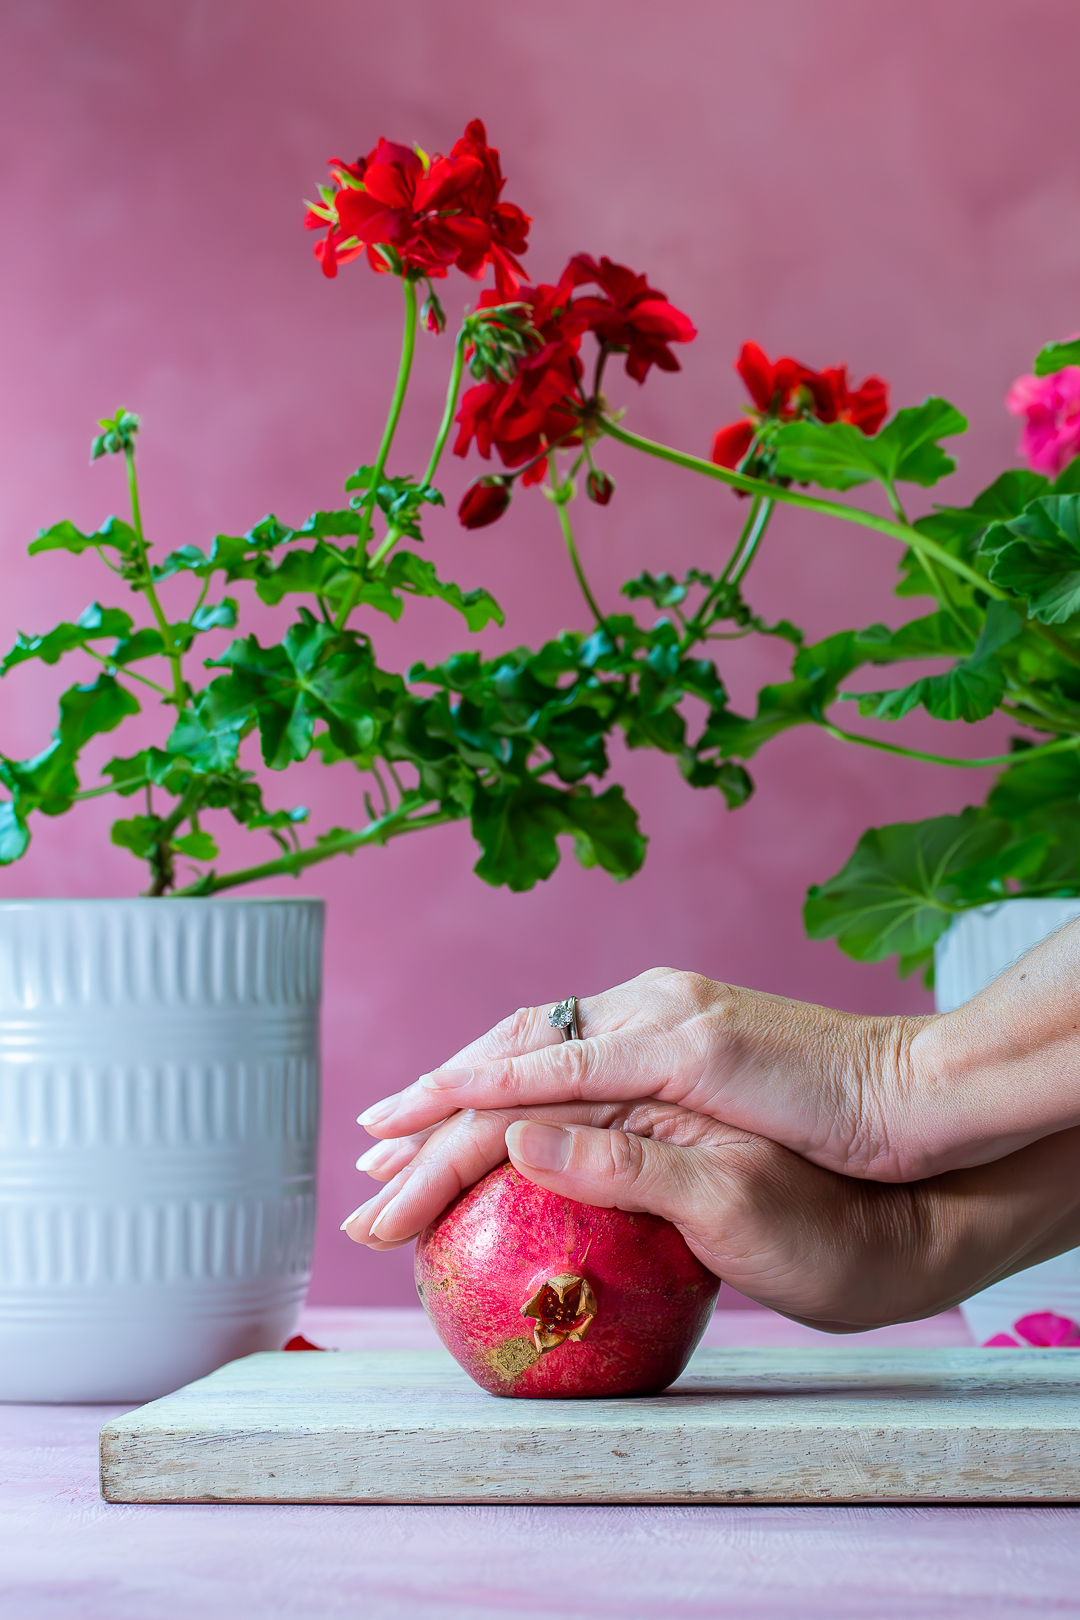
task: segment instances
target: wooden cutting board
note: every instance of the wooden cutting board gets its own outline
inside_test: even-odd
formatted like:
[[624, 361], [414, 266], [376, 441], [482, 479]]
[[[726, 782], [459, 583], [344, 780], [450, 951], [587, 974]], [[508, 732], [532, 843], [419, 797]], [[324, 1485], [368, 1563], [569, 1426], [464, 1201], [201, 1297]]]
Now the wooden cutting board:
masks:
[[101, 1493], [112, 1502], [274, 1502], [407, 1503], [655, 1502], [1080, 1501], [1080, 1353], [1074, 1350], [880, 1349], [848, 1343], [811, 1348], [699, 1350], [682, 1378], [660, 1397], [538, 1402], [495, 1398], [475, 1387], [444, 1350], [254, 1354], [105, 1426], [101, 1433]]

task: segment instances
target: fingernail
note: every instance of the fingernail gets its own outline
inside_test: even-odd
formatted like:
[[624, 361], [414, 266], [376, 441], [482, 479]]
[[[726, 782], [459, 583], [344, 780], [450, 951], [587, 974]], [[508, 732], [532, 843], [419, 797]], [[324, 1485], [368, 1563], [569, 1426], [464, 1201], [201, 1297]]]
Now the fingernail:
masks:
[[365, 1206], [361, 1205], [348, 1216], [341, 1224], [339, 1230], [345, 1231], [351, 1222], [355, 1220], [362, 1212]]
[[397, 1093], [372, 1105], [358, 1116], [357, 1123], [363, 1126], [375, 1125], [390, 1117], [396, 1110], [401, 1094]]
[[572, 1137], [569, 1132], [557, 1127], [530, 1122], [515, 1122], [506, 1133], [507, 1146], [512, 1156], [531, 1168], [548, 1171], [559, 1171], [566, 1167], [572, 1148]]
[[361, 1155], [356, 1162], [356, 1167], [359, 1171], [367, 1172], [376, 1168], [383, 1162], [388, 1155], [391, 1144], [378, 1143]]
[[467, 1085], [473, 1078], [473, 1070], [469, 1068], [450, 1068], [437, 1070], [420, 1076], [418, 1084], [430, 1089], [452, 1089]]

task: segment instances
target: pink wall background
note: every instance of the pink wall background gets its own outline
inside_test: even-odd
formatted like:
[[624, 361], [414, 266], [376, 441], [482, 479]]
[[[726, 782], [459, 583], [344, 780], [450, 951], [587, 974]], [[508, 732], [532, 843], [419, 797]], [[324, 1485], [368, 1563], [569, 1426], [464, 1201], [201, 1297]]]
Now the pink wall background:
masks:
[[[1079, 326], [1080, 178], [1073, 79], [1080, 20], [1073, 0], [759, 0], [751, 7], [728, 0], [549, 0], [543, 11], [484, 0], [228, 0], [176, 0], [167, 7], [122, 0], [7, 0], [0, 23], [0, 182], [6, 238], [0, 311], [0, 640], [74, 616], [104, 589], [94, 562], [25, 558], [35, 529], [66, 515], [88, 527], [123, 505], [118, 464], [85, 464], [93, 420], [122, 403], [144, 415], [141, 460], [147, 525], [162, 548], [242, 530], [270, 509], [293, 521], [337, 499], [342, 477], [372, 450], [381, 422], [397, 347], [398, 288], [357, 265], [329, 284], [319, 274], [299, 217], [332, 152], [349, 159], [382, 134], [445, 151], [471, 115], [484, 117], [512, 181], [507, 194], [534, 216], [530, 273], [552, 280], [572, 251], [605, 252], [646, 272], [700, 327], [680, 375], [612, 388], [639, 429], [701, 452], [743, 399], [730, 363], [744, 336], [808, 361], [885, 374], [898, 406], [940, 390], [973, 419], [952, 498], [967, 498], [1013, 457], [1015, 430], [1000, 401], [1041, 342]], [[623, 887], [566, 859], [551, 882], [524, 896], [488, 889], [470, 873], [475, 851], [461, 825], [316, 870], [301, 887], [329, 898], [323, 1199], [314, 1302], [405, 1303], [413, 1299], [407, 1253], [369, 1257], [336, 1231], [368, 1186], [351, 1168], [366, 1139], [352, 1121], [362, 1105], [410, 1080], [519, 1003], [596, 990], [662, 961], [781, 993], [873, 1012], [925, 1010], [925, 992], [803, 939], [799, 911], [806, 884], [832, 874], [866, 825], [954, 809], [981, 793], [981, 781], [795, 733], [772, 744], [754, 768], [759, 795], [737, 814], [683, 784], [670, 761], [644, 754], [615, 762], [653, 840], [644, 873]], [[616, 501], [578, 514], [586, 561], [605, 604], [634, 572], [715, 562], [741, 514], [728, 493], [611, 449]], [[476, 464], [450, 463], [443, 480], [452, 511], [428, 519], [430, 552], [444, 576], [489, 587], [508, 610], [508, 627], [483, 638], [490, 650], [583, 623], [547, 502], [521, 499], [501, 526], [468, 537], [451, 513]], [[889, 596], [897, 555], [892, 542], [783, 514], [751, 579], [759, 611], [793, 616], [815, 634], [902, 613]], [[142, 882], [136, 862], [106, 841], [111, 811], [100, 803], [40, 830], [27, 860], [0, 873], [0, 895], [129, 894]], [[0, 687], [0, 747], [21, 758], [45, 744], [71, 668], [13, 676]], [[374, 625], [380, 656], [394, 668], [468, 644], [468, 633], [445, 607], [415, 605], [400, 626]], [[393, 466], [420, 470], [443, 388], [450, 341], [425, 339]], [[271, 803], [312, 805], [315, 829], [359, 818], [356, 777], [310, 765], [270, 784]], [[737, 702], [784, 671], [783, 647], [751, 642], [724, 652], [721, 667]], [[912, 720], [904, 734], [918, 744], [984, 754], [1005, 740], [992, 723], [972, 733]], [[454, 308], [477, 294], [461, 277], [447, 287]]]

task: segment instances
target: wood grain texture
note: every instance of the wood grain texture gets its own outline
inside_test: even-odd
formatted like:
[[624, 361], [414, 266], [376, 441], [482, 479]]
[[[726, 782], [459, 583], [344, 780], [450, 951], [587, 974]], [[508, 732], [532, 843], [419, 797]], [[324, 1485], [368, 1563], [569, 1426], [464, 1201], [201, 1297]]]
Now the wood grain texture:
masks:
[[442, 1350], [253, 1355], [105, 1426], [101, 1433], [101, 1493], [112, 1502], [552, 1503], [557, 1502], [1080, 1502], [1080, 1367], [1075, 1350], [869, 1349], [846, 1345], [809, 1349], [701, 1350], [680, 1380], [661, 1396], [638, 1400], [558, 1401], [500, 1400], [477, 1389]]

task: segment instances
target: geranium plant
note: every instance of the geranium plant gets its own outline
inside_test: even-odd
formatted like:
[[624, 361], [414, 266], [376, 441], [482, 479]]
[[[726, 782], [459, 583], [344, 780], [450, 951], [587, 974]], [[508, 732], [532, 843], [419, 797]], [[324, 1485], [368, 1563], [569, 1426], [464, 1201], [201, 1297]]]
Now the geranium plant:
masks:
[[[444, 158], [382, 140], [365, 158], [338, 161], [305, 218], [327, 277], [360, 258], [403, 288], [403, 342], [385, 428], [374, 458], [345, 479], [346, 500], [292, 527], [269, 515], [246, 532], [155, 556], [142, 522], [135, 458], [139, 420], [126, 410], [103, 422], [92, 455], [123, 458], [131, 510], [89, 534], [64, 521], [39, 534], [30, 551], [95, 552], [126, 592], [124, 608], [92, 603], [76, 621], [18, 640], [1, 667], [86, 656], [95, 676], [65, 691], [52, 744], [30, 761], [1, 758], [0, 862], [25, 852], [34, 814], [59, 815], [91, 795], [136, 799], [139, 810], [114, 822], [112, 837], [150, 865], [149, 893], [209, 894], [467, 816], [485, 880], [524, 890], [552, 873], [566, 834], [580, 859], [624, 878], [640, 867], [646, 843], [621, 786], [604, 787], [610, 735], [671, 754], [689, 785], [718, 788], [733, 809], [754, 791], [747, 764], [768, 740], [795, 725], [814, 725], [835, 740], [955, 767], [1005, 766], [985, 806], [865, 834], [843, 872], [810, 893], [807, 928], [864, 960], [898, 952], [904, 971], [924, 964], [955, 911], [1009, 893], [1080, 894], [1080, 461], [1080, 340], [1049, 346], [1011, 394], [1033, 470], [1010, 470], [967, 507], [940, 505], [912, 521], [901, 488], [929, 489], [955, 469], [942, 443], [966, 431], [964, 416], [941, 398], [889, 414], [887, 386], [875, 376], [854, 387], [842, 365], [818, 370], [745, 344], [736, 364], [753, 402], [702, 457], [633, 434], [607, 396], [619, 363], [633, 384], [680, 366], [672, 346], [694, 339], [692, 322], [633, 269], [578, 253], [552, 283], [524, 281], [531, 220], [503, 197], [500, 158], [477, 120]], [[455, 426], [454, 452], [489, 462], [464, 495], [458, 517], [471, 530], [505, 519], [517, 486], [540, 485], [551, 504], [588, 622], [533, 649], [517, 646], [488, 659], [473, 649], [402, 674], [379, 667], [371, 635], [377, 613], [398, 619], [409, 596], [439, 597], [476, 632], [504, 617], [489, 592], [445, 581], [420, 549], [425, 510], [444, 503], [435, 480]], [[614, 444], [730, 486], [745, 503], [745, 520], [730, 556], [675, 578], [659, 564], [623, 585], [626, 611], [602, 607], [587, 579], [569, 515], [578, 492], [604, 507], [617, 495], [606, 453]], [[747, 577], [778, 509], [787, 503], [865, 528], [902, 545], [898, 595], [930, 597], [934, 608], [900, 628], [844, 629], [810, 645], [792, 620], [764, 621], [747, 600]], [[854, 670], [917, 659], [948, 660], [947, 671], [857, 697], [861, 714], [896, 721], [918, 706], [941, 718], [976, 722], [1000, 708], [1026, 730], [1007, 757], [975, 759], [909, 749], [838, 724], [833, 707]], [[437, 342], [448, 326], [436, 287], [454, 269], [476, 279], [494, 274], [452, 341], [446, 402], [421, 475], [391, 470], [420, 325]], [[358, 771], [356, 825], [308, 835], [304, 808], [269, 808], [244, 740], [257, 734], [264, 766], [276, 773], [311, 754]], [[791, 679], [763, 688], [752, 716], [731, 709], [712, 645], [757, 633], [792, 645]], [[138, 712], [144, 701], [165, 712], [160, 743], [109, 761], [100, 780], [84, 787], [78, 771], [86, 743]], [[238, 585], [291, 611], [277, 643], [240, 636], [195, 679], [199, 637], [239, 623]], [[277, 840], [274, 858], [228, 873], [216, 869], [215, 812]], [[808, 491], [880, 486], [889, 514]], [[705, 702], [705, 721], [695, 724], [688, 698]]]

